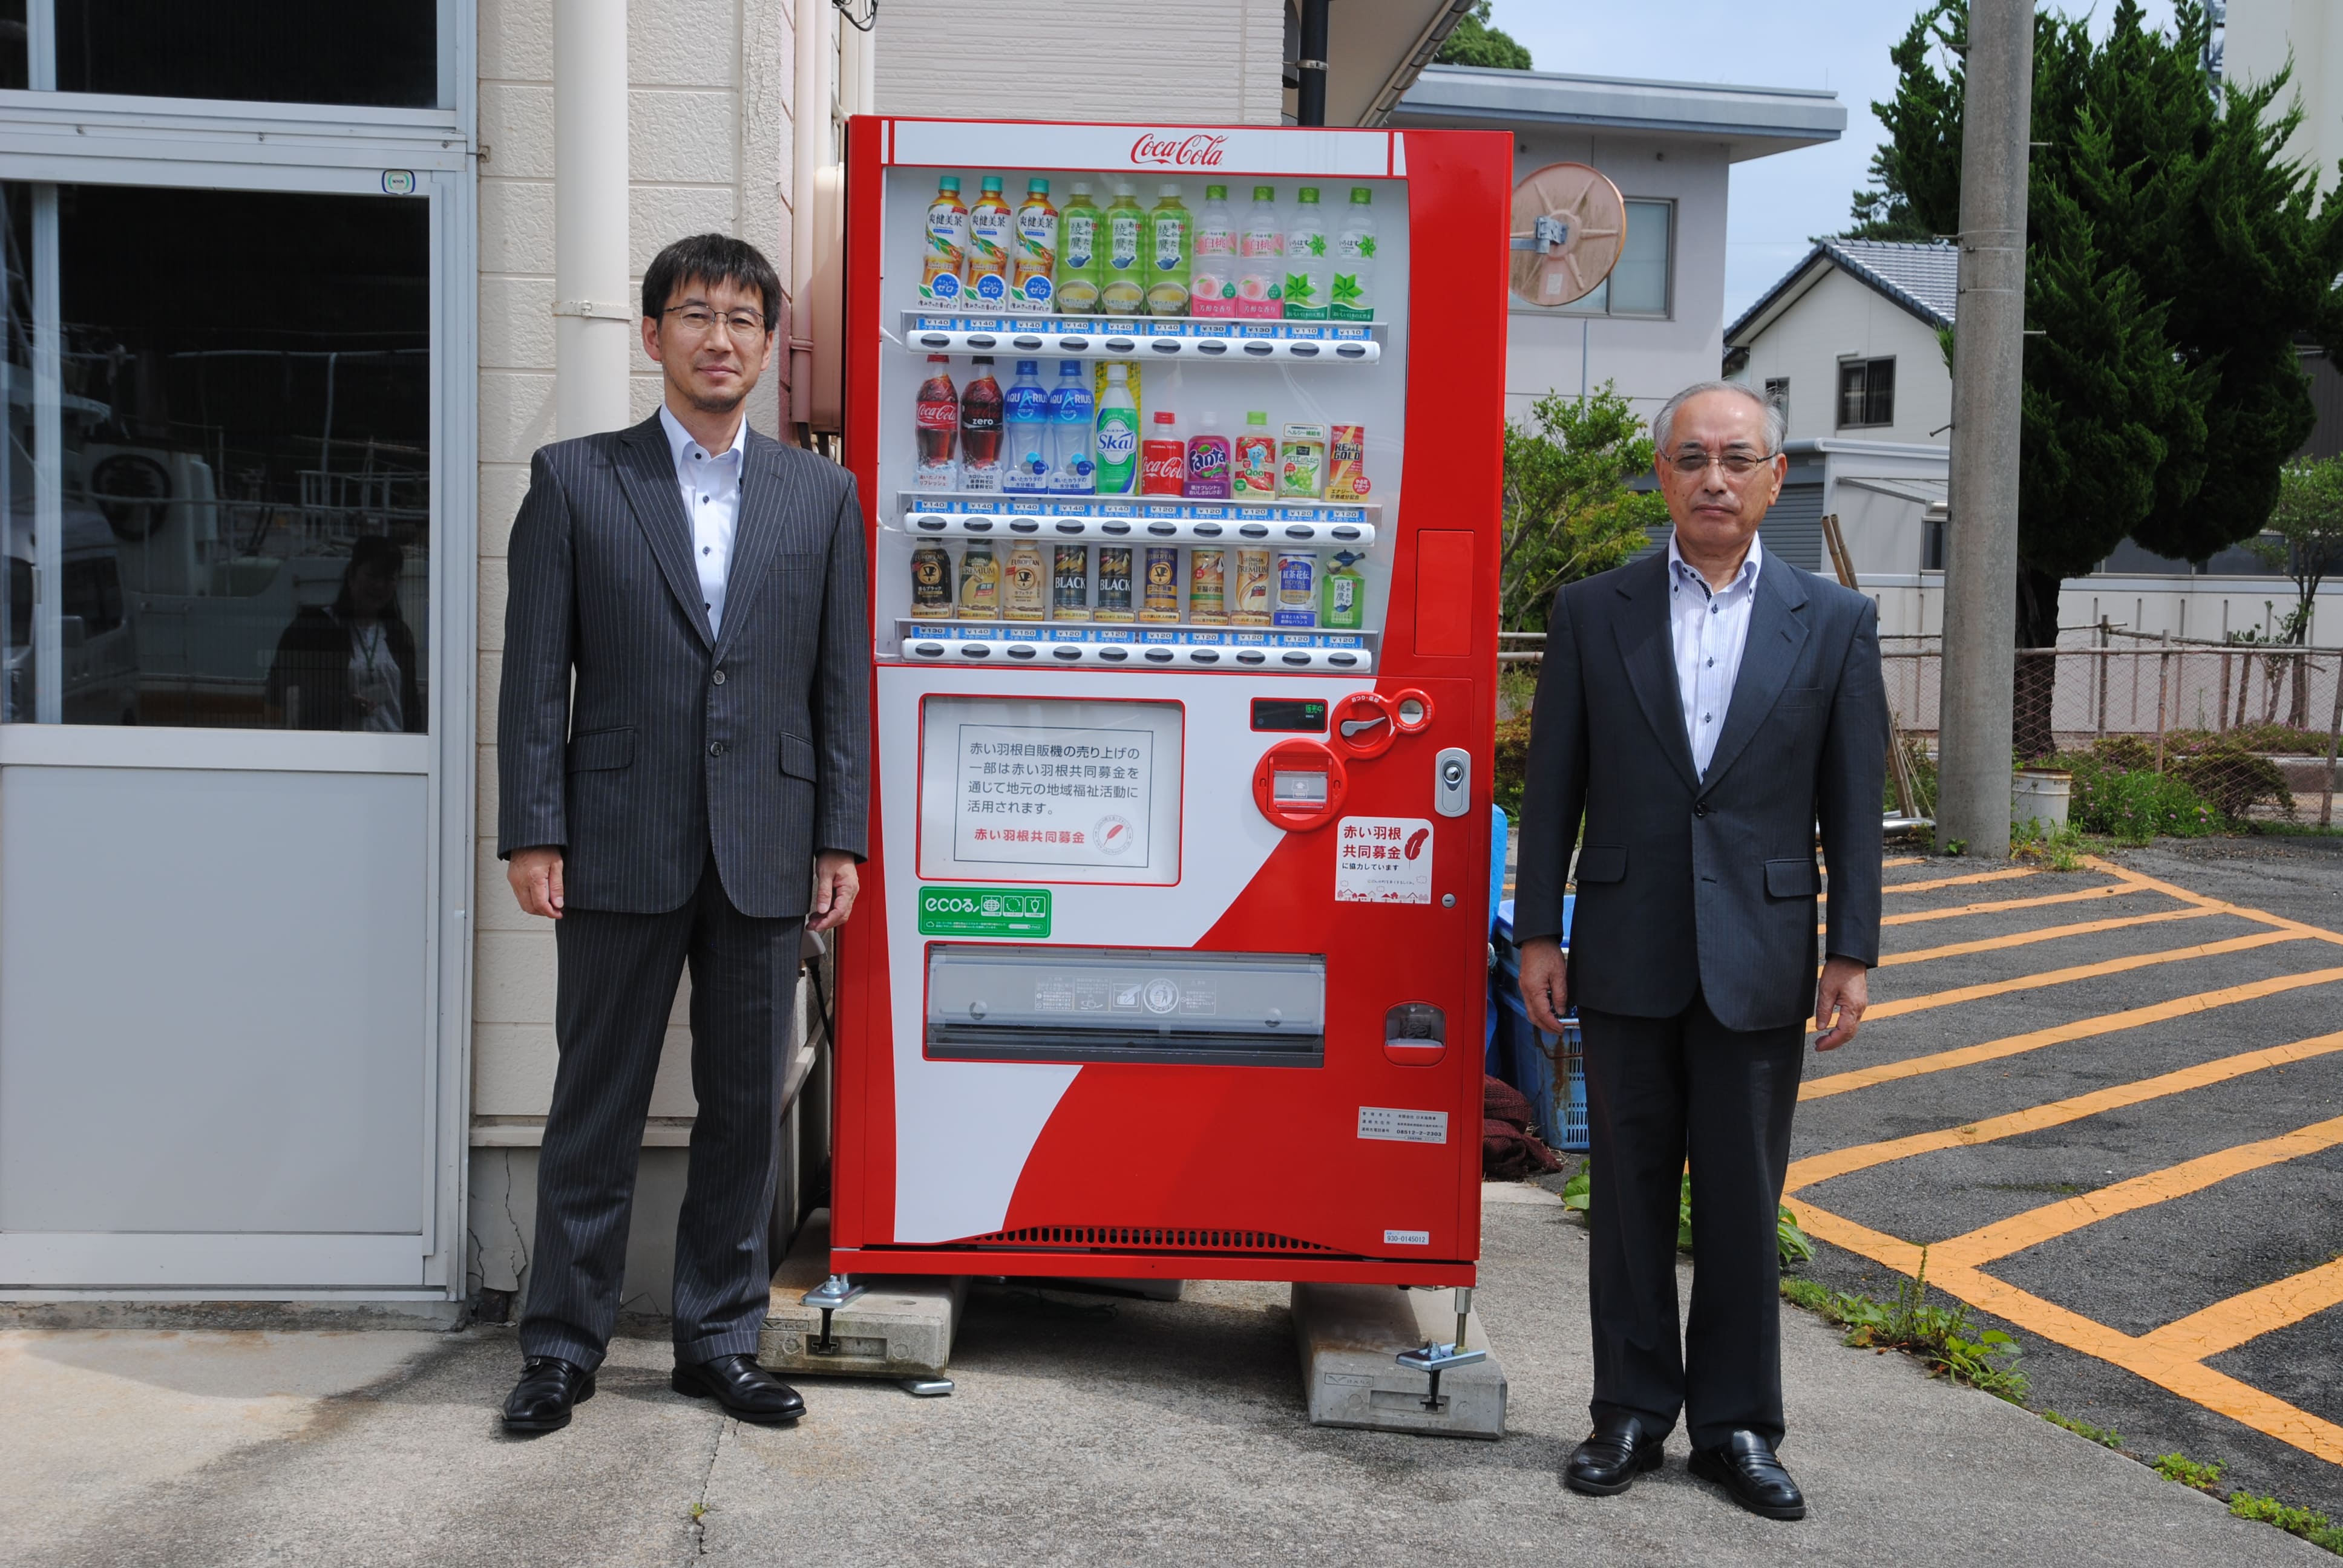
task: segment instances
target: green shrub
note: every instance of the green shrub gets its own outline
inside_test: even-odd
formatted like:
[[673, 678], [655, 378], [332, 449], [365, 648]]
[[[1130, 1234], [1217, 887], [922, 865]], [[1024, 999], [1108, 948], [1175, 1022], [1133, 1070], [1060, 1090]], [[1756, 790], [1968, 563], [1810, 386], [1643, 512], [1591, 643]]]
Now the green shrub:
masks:
[[2123, 840], [2142, 842], [2158, 836], [2204, 837], [2218, 828], [2217, 814], [2186, 780], [2175, 775], [2148, 772], [2125, 772], [2110, 777], [2106, 789], [2107, 827], [2104, 830]]
[[2169, 775], [2186, 782], [2221, 816], [2241, 821], [2254, 805], [2266, 800], [2287, 811], [2293, 810], [2293, 799], [2282, 770], [2268, 758], [2233, 745], [2212, 746], [2173, 759], [2168, 764]]
[[1518, 818], [1525, 782], [1532, 720], [1525, 712], [1517, 717], [1499, 722], [1495, 728], [1493, 789], [1494, 802], [1511, 816]]
[[2152, 1468], [2167, 1479], [2202, 1491], [2211, 1492], [2217, 1484], [2227, 1465], [2222, 1462], [2196, 1462], [2177, 1452], [2160, 1456], [2152, 1462]]
[[2308, 1540], [2330, 1528], [2328, 1517], [2306, 1508], [2282, 1504], [2275, 1498], [2239, 1492], [2230, 1495], [2229, 1510], [2234, 1516], [2270, 1524]]
[[1933, 1372], [2023, 1405], [2028, 1387], [2026, 1376], [2013, 1364], [2021, 1352], [2015, 1338], [1997, 1330], [1978, 1331], [1971, 1322], [1969, 1307], [1964, 1302], [1949, 1310], [1928, 1302], [1926, 1278], [1926, 1256], [1924, 1249], [1917, 1278], [1900, 1281], [1895, 1301], [1884, 1303], [1865, 1295], [1832, 1291], [1812, 1281], [1784, 1281], [1780, 1290], [1785, 1299], [1849, 1330], [1843, 1342], [1852, 1348], [1906, 1350]]

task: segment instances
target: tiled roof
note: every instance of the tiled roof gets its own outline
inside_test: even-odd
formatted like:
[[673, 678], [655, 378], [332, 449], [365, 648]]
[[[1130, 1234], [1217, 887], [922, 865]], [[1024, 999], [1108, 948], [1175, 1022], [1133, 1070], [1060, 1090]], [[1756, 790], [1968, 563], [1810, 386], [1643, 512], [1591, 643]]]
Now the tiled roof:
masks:
[[1725, 340], [1731, 345], [1753, 323], [1766, 316], [1787, 290], [1821, 260], [1838, 266], [1935, 327], [1953, 326], [1956, 307], [1957, 249], [1946, 242], [1913, 243], [1828, 238], [1818, 241], [1809, 255], [1725, 330]]

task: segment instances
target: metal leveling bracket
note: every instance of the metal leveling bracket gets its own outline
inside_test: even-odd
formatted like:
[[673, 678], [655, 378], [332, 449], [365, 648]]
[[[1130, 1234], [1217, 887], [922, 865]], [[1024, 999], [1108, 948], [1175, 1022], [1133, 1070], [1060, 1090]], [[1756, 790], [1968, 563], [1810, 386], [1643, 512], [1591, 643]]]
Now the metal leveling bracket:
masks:
[[1443, 1405], [1439, 1387], [1443, 1372], [1452, 1368], [1473, 1364], [1487, 1360], [1486, 1349], [1464, 1349], [1473, 1292], [1471, 1287], [1456, 1288], [1455, 1338], [1446, 1344], [1427, 1340], [1422, 1348], [1398, 1352], [1394, 1359], [1402, 1366], [1427, 1373], [1430, 1384], [1422, 1406], [1428, 1411], [1437, 1411]]

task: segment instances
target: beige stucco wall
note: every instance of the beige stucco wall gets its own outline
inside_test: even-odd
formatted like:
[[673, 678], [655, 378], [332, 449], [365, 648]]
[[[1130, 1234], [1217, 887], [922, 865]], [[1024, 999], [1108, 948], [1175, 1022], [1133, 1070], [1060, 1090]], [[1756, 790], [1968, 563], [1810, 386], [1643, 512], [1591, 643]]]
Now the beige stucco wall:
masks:
[[2305, 117], [2287, 149], [2289, 156], [2308, 163], [2317, 174], [2321, 192], [2334, 187], [2338, 159], [2343, 159], [2343, 15], [2338, 15], [2333, 0], [2230, 0], [2225, 37], [2224, 76], [2228, 82], [2265, 84], [2288, 65], [2290, 52], [2294, 70], [2288, 91], [2273, 107], [2280, 111], [2298, 97]]
[[[555, 1057], [552, 1026], [554, 943], [549, 923], [518, 912], [495, 853], [497, 696], [501, 669], [508, 540], [535, 448], [554, 438], [552, 0], [480, 0], [479, 12], [479, 716], [473, 1058], [474, 1143], [534, 1143], [549, 1098]], [[795, 0], [662, 0], [628, 8], [630, 281], [639, 302], [640, 272], [662, 245], [692, 232], [727, 231], [750, 238], [789, 276], [794, 21]], [[680, 997], [654, 1097], [649, 1143], [679, 1142], [692, 1108]], [[778, 432], [787, 357], [780, 353], [749, 409], [755, 427]], [[657, 407], [657, 367], [639, 357], [630, 399], [639, 418]]]
[[1946, 445], [1951, 414], [1951, 379], [1934, 328], [1863, 283], [1834, 266], [1765, 329], [1750, 347], [1747, 367], [1735, 377], [1761, 388], [1769, 378], [1789, 377], [1789, 439], [1828, 438], [1842, 434], [1836, 425], [1837, 364], [1842, 357], [1896, 357], [1895, 423], [1844, 432], [1865, 441]]
[[[1284, 13], [1282, 0], [1192, 0], [1173, 5], [1156, 0], [887, 0], [880, 18], [875, 54], [876, 108], [884, 115], [1085, 121], [1276, 125], [1281, 121]], [[1105, 68], [1072, 63], [1086, 59], [1112, 63]]]

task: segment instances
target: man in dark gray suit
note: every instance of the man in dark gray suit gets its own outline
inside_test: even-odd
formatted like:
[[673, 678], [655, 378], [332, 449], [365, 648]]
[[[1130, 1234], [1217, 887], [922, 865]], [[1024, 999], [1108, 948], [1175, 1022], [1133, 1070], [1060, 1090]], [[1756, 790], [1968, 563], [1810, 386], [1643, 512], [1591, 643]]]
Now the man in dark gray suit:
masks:
[[[1872, 601], [1765, 554], [1756, 532], [1786, 473], [1781, 411], [1743, 385], [1717, 382], [1687, 388], [1655, 419], [1656, 473], [1674, 525], [1668, 550], [1562, 588], [1552, 611], [1532, 729], [1516, 900], [1523, 1000], [1538, 1027], [1555, 1033], [1574, 1000], [1583, 1030], [1592, 1140], [1593, 1432], [1567, 1463], [1566, 1484], [1584, 1493], [1614, 1494], [1662, 1462], [1664, 1440], [1683, 1412], [1694, 1450], [1691, 1468], [1756, 1513], [1803, 1518], [1804, 1497], [1775, 1455], [1783, 1437], [1775, 1234], [1808, 1015], [1829, 1026], [1816, 1048], [1832, 1050], [1855, 1037], [1877, 955], [1884, 773], [1888, 726]], [[1689, 1158], [1695, 1277], [1688, 1325], [1679, 1338], [1674, 1260], [1680, 1179]], [[1830, 875], [1825, 958], [1816, 984], [1816, 824]], [[1571, 949], [1562, 955], [1563, 897], [1583, 817]]]
[[665, 375], [662, 408], [641, 425], [540, 448], [513, 529], [498, 732], [500, 851], [522, 909], [557, 921], [558, 1068], [541, 1152], [531, 1282], [519, 1334], [526, 1367], [503, 1412], [508, 1430], [553, 1431], [588, 1396], [616, 1320], [640, 1140], [667, 1021], [683, 967], [689, 964], [696, 1118], [674, 1261], [675, 1387], [753, 1422], [793, 1422], [804, 1402], [753, 1361], [770, 1286], [766, 1227], [777, 1184], [780, 1100], [802, 930], [835, 928], [850, 912], [866, 839], [869, 646], [861, 514], [851, 477], [836, 465], [747, 428], [743, 402], [770, 358], [780, 303], [777, 275], [752, 246], [718, 234], [670, 245], [644, 274], [642, 341]]

